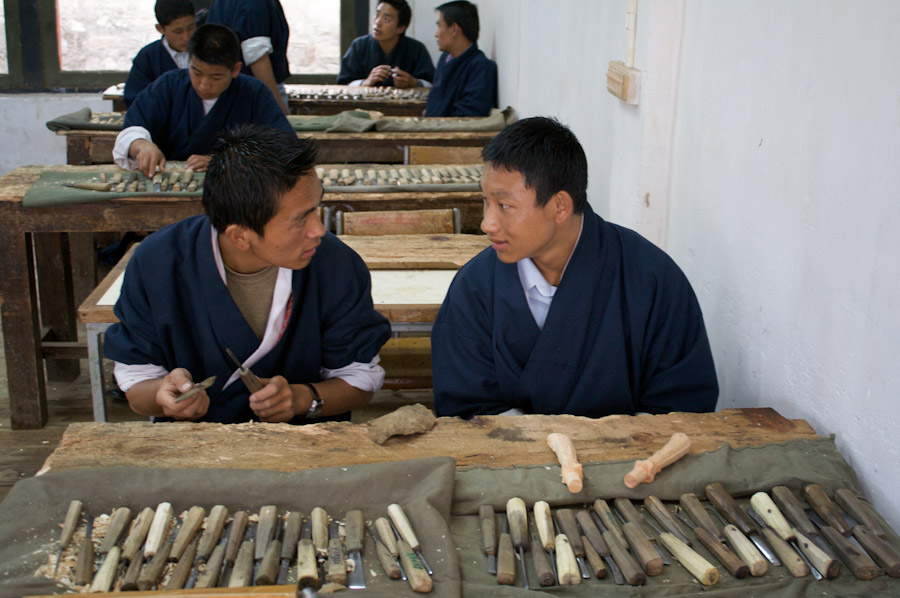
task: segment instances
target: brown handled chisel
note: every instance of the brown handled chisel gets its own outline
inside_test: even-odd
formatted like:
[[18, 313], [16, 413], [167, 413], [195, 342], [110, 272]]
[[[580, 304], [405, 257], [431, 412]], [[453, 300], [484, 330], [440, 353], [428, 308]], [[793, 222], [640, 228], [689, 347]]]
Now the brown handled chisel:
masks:
[[178, 404], [211, 387], [216, 382], [216, 376], [211, 376], [196, 384], [186, 391], [175, 398], [175, 403]]
[[226, 352], [238, 368], [240, 377], [251, 394], [252, 394], [262, 389], [265, 385], [252, 371], [245, 367], [244, 367], [242, 363], [229, 348], [226, 348]]
[[821, 533], [844, 563], [859, 580], [870, 580], [880, 575], [880, 571], [875, 563], [862, 547], [847, 538], [840, 532], [831, 526], [813, 509], [807, 509], [807, 515], [813, 523], [819, 527]]
[[483, 550], [487, 558], [488, 566], [488, 572], [492, 575], [497, 575], [497, 563], [496, 559], [497, 547], [495, 514], [492, 505], [484, 504], [479, 507], [479, 516]]
[[75, 580], [76, 585], [86, 585], [92, 581], [94, 570], [94, 547], [92, 538], [93, 528], [93, 516], [85, 515], [85, 536], [80, 548], [76, 565]]
[[[643, 518], [628, 498], [621, 497], [614, 500], [615, 512], [624, 525], [626, 523], [631, 523], [635, 529], [634, 533], [641, 535], [652, 545], [662, 560], [664, 565], [670, 565], [671, 563], [656, 541], [656, 539], [649, 531]], [[623, 525], [623, 532], [625, 531]]]
[[554, 577], [558, 578], [558, 573], [556, 568], [555, 539], [556, 535], [549, 504], [545, 501], [536, 501], [533, 506], [534, 521], [540, 538], [540, 542], [545, 552], [549, 554], [549, 558]]
[[384, 543], [380, 540], [377, 532], [371, 526], [371, 524], [367, 524], [368, 529], [376, 547], [376, 555], [385, 573], [389, 579], [395, 580], [401, 578], [401, 573], [399, 563], [392, 555]]
[[60, 537], [60, 548], [57, 557], [56, 563], [54, 567], [54, 576], [58, 570], [60, 561], [65, 549], [71, 540], [78, 523], [81, 517], [83, 506], [82, 501], [76, 500], [72, 500], [69, 505]]
[[258, 586], [265, 586], [274, 584], [277, 579], [282, 548], [282, 534], [283, 530], [282, 519], [276, 512], [276, 517], [272, 524], [274, 534], [272, 538], [267, 544], [265, 552], [255, 573], [254, 580], [254, 584]]
[[375, 526], [379, 534], [383, 544], [395, 560], [400, 571], [401, 577], [406, 582], [407, 577], [400, 558], [395, 536], [391, 523], [386, 517], [378, 517], [375, 522]]
[[[745, 577], [750, 574], [749, 567], [740, 558], [725, 546], [724, 541], [724, 537], [719, 534], [717, 528], [715, 534], [705, 527], [698, 526], [687, 518], [683, 513], [683, 509], [679, 507], [675, 507], [675, 514], [679, 518], [690, 528], [691, 528], [698, 539], [709, 551], [734, 577], [739, 579]], [[708, 513], [705, 517], [709, 518]]]
[[556, 575], [548, 559], [547, 553], [540, 548], [540, 542], [532, 520], [530, 527], [532, 538], [532, 556], [538, 580], [540, 586], [545, 587], [556, 585]]
[[644, 507], [659, 523], [664, 529], [672, 534], [686, 545], [691, 546], [691, 542], [687, 535], [662, 502], [658, 497], [651, 495], [644, 500]]
[[723, 532], [728, 542], [737, 554], [747, 565], [752, 576], [763, 576], [768, 570], [769, 564], [765, 556], [764, 557], [757, 546], [733, 524], [729, 523], [725, 519], [717, 510], [711, 508], [711, 512], [715, 514], [720, 520], [723, 527]]
[[229, 528], [226, 534], [227, 539], [225, 552], [221, 571], [219, 577], [219, 587], [226, 587], [230, 577], [231, 571], [240, 548], [244, 540], [244, 535], [247, 529], [249, 520], [249, 516], [246, 511], [241, 510], [235, 513], [229, 525]]
[[558, 509], [554, 514], [554, 518], [557, 529], [567, 537], [570, 545], [575, 555], [575, 559], [583, 579], [590, 579], [591, 575], [584, 560], [586, 556], [574, 513], [571, 509]]
[[345, 541], [345, 545], [348, 561], [353, 563], [348, 572], [349, 589], [365, 589], [366, 587], [363, 565], [362, 556], [364, 536], [364, 527], [363, 514], [361, 510], [355, 509], [347, 512], [345, 516], [346, 534]]
[[803, 492], [804, 496], [814, 512], [818, 514], [827, 526], [837, 531], [845, 536], [849, 536], [852, 531], [851, 527], [846, 523], [837, 507], [827, 495], [822, 487], [818, 484], [808, 484], [803, 487]]
[[284, 537], [282, 544], [281, 561], [280, 569], [277, 581], [277, 585], [283, 585], [287, 582], [289, 570], [293, 561], [295, 560], [303, 521], [302, 514], [298, 511], [293, 511], [288, 514], [285, 522]]
[[[707, 497], [717, 510], [721, 514], [743, 534], [747, 536], [771, 564], [775, 566], [781, 566], [780, 562], [772, 550], [763, 540], [758, 530], [752, 521], [720, 483], [715, 481], [704, 488]], [[726, 527], [725, 532], [727, 536], [730, 530]], [[751, 574], [754, 574], [753, 566], [751, 566]]]
[[848, 489], [842, 488], [835, 491], [835, 502], [856, 520], [860, 524], [865, 526], [883, 540], [887, 540], [886, 533], [871, 512], [871, 507], [866, 505], [852, 492]]
[[[748, 515], [755, 521], [760, 528], [766, 540], [775, 551], [782, 563], [794, 577], [804, 577], [810, 574], [814, 568], [810, 567], [806, 557], [798, 550], [796, 550], [762, 519], [754, 507], [750, 507], [747, 511]], [[813, 574], [816, 579], [821, 579], [820, 575]]]
[[388, 506], [388, 514], [405, 542], [410, 546], [417, 556], [422, 565], [430, 576], [434, 574], [432, 569], [422, 553], [420, 544], [407, 517], [400, 505], [395, 503]]

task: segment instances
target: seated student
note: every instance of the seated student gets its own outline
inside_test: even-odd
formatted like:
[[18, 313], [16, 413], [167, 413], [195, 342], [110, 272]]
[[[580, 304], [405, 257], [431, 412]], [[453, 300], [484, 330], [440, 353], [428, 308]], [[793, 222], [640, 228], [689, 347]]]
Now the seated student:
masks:
[[487, 58], [477, 45], [480, 28], [477, 7], [468, 1], [463, 0], [444, 3], [436, 8], [439, 14], [435, 36], [441, 55], [438, 60], [435, 78], [427, 100], [425, 116], [443, 117], [448, 116], [487, 116], [492, 108], [497, 107], [497, 64]]
[[[252, 420], [298, 423], [349, 418], [349, 411], [368, 403], [385, 378], [377, 354], [390, 335], [389, 323], [373, 308], [369, 271], [359, 256], [326, 230], [316, 212], [324, 192], [313, 167], [316, 153], [313, 143], [281, 130], [245, 125], [223, 135], [223, 142], [215, 148], [205, 181], [202, 201], [206, 215], [192, 217], [156, 232], [143, 241], [129, 262], [115, 313], [121, 322], [109, 328], [104, 345], [106, 356], [116, 361], [115, 375], [133, 410], [140, 414], [186, 420], [232, 423]], [[229, 349], [266, 385], [251, 395], [225, 349]], [[177, 404], [177, 397], [196, 382], [216, 375], [213, 387]]]
[[620, 414], [711, 411], [715, 406], [719, 388], [701, 311], [689, 281], [668, 255], [634, 231], [607, 222], [594, 213], [587, 201], [587, 159], [573, 132], [555, 120], [539, 117], [521, 120], [501, 131], [483, 150], [485, 168], [481, 185], [485, 198], [482, 226], [492, 245], [459, 270], [436, 319], [432, 333], [435, 410], [438, 415], [470, 417], [479, 414], [568, 414], [592, 417]]
[[246, 75], [255, 77], [264, 83], [270, 90], [284, 113], [288, 114], [288, 98], [283, 84], [290, 76], [287, 55], [289, 27], [279, 0], [214, 0], [207, 18], [207, 23], [215, 23], [224, 25], [235, 31], [241, 43], [244, 67], [242, 72]]
[[430, 55], [422, 43], [405, 35], [411, 19], [411, 10], [406, 0], [383, 0], [376, 7], [372, 34], [355, 39], [343, 57], [337, 83], [342, 84], [370, 86], [394, 86], [400, 88], [407, 88], [421, 86], [430, 87], [435, 73]]
[[225, 26], [208, 24], [199, 27], [189, 43], [190, 65], [188, 69], [180, 69], [166, 73], [140, 94], [126, 114], [123, 129], [117, 137], [113, 152], [115, 163], [126, 169], [137, 168], [149, 177], [157, 168], [164, 169], [166, 160], [186, 160], [187, 166], [197, 171], [205, 170], [209, 160], [209, 153], [221, 130], [245, 123], [266, 125], [292, 132], [292, 128], [266, 87], [254, 78], [239, 74], [241, 68], [239, 43], [234, 33]]
[[133, 65], [125, 84], [123, 99], [126, 107], [130, 106], [138, 94], [164, 73], [170, 70], [188, 67], [189, 54], [187, 50], [188, 42], [196, 28], [195, 11], [191, 0], [157, 0], [155, 7], [157, 21], [156, 30], [164, 36], [142, 48], [133, 60]]

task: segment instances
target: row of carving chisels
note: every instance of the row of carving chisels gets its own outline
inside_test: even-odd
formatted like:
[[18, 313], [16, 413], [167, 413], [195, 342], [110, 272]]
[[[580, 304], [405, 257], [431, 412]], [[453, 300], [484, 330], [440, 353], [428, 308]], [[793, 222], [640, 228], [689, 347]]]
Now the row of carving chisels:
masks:
[[802, 490], [809, 509], [784, 485], [751, 495], [749, 508], [743, 509], [719, 482], [705, 486], [707, 505], [693, 493], [683, 494], [672, 510], [654, 495], [643, 500], [643, 510], [653, 517], [645, 517], [628, 498], [615, 498], [611, 504], [599, 498], [587, 509], [559, 508], [552, 512], [547, 501], [534, 502], [531, 521], [522, 498], [509, 499], [498, 542], [493, 506], [481, 505], [480, 516], [483, 549], [488, 558], [488, 568], [499, 584], [516, 585], [517, 566], [522, 587], [529, 588], [525, 552], [530, 548], [539, 586], [578, 584], [587, 579], [612, 577], [616, 584], [643, 585], [647, 577], [661, 575], [671, 556], [703, 585], [715, 585], [719, 579], [719, 569], [691, 547], [697, 539], [720, 564], [736, 578], [765, 575], [771, 566], [784, 566], [794, 578], [812, 575], [817, 579], [831, 579], [839, 575], [843, 564], [857, 579], [870, 580], [883, 572], [892, 577], [900, 577], [900, 553], [890, 544], [871, 507], [846, 488], [835, 491], [834, 503], [819, 484], [808, 484]]
[[[416, 592], [431, 592], [433, 572], [423, 556], [419, 542], [401, 506], [394, 503], [387, 508], [388, 515], [367, 523], [360, 509], [345, 512], [343, 523], [330, 517], [324, 509], [316, 507], [305, 518], [298, 510], [279, 513], [275, 505], [263, 506], [256, 515], [241, 510], [230, 515], [226, 506], [216, 505], [207, 513], [203, 507], [195, 506], [175, 518], [171, 503], [163, 502], [156, 509], [146, 508], [133, 518], [131, 508], [121, 507], [102, 517], [104, 525], [97, 525], [92, 516], [84, 513], [82, 501], [75, 500], [70, 503], [61, 534], [59, 552], [53, 567], [53, 576], [92, 592], [256, 586], [296, 583], [299, 591], [312, 595], [325, 582], [356, 589], [366, 587], [362, 558], [366, 528], [375, 542], [377, 555], [387, 576], [392, 579], [405, 579]], [[84, 520], [84, 538], [79, 542], [72, 542], [76, 529], [80, 532]], [[73, 560], [74, 572], [59, 566], [68, 559]]]

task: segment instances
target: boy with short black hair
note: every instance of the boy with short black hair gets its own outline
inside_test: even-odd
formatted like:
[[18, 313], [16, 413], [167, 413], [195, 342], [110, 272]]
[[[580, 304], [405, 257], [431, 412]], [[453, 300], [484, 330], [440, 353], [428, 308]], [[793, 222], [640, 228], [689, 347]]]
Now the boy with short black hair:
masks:
[[406, 0], [383, 0], [377, 4], [371, 34], [355, 39], [342, 59], [340, 71], [337, 80], [338, 84], [370, 86], [394, 86], [400, 88], [421, 86], [430, 87], [434, 76], [434, 68], [429, 53], [422, 43], [405, 35], [411, 20], [411, 10]]
[[132, 104], [136, 96], [165, 72], [179, 68], [187, 68], [189, 59], [187, 49], [188, 41], [196, 29], [195, 10], [191, 0], [157, 0], [155, 7], [155, 14], [157, 19], [156, 30], [163, 36], [141, 49], [134, 59], [132, 68], [126, 81], [123, 98], [126, 108]]
[[261, 124], [295, 133], [268, 88], [258, 80], [241, 74], [241, 48], [235, 33], [223, 25], [206, 24], [197, 29], [189, 43], [190, 67], [167, 72], [140, 94], [126, 115], [123, 129], [117, 137], [113, 153], [116, 164], [127, 169], [137, 168], [149, 177], [158, 169], [163, 170], [167, 159], [186, 160], [187, 167], [200, 171], [205, 170], [209, 160], [209, 153], [221, 130], [243, 124]]

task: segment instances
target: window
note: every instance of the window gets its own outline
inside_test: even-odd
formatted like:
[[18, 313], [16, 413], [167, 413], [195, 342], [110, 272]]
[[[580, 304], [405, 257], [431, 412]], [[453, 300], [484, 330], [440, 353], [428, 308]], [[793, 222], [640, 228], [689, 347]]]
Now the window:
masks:
[[4, 4], [0, 1], [0, 74], [9, 74], [9, 64], [7, 52], [6, 35], [6, 28], [5, 9]]

